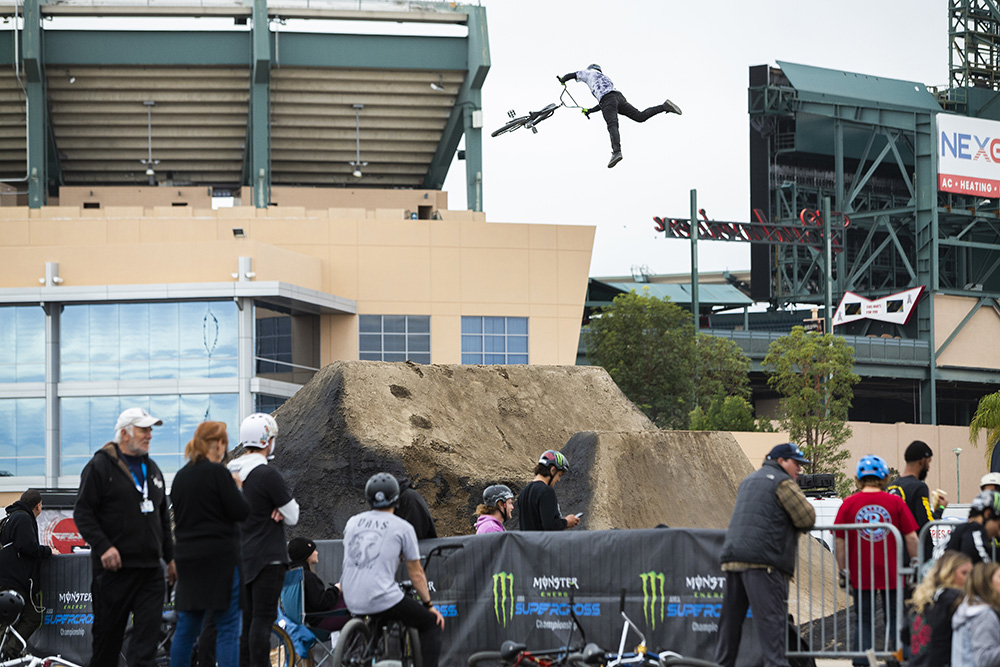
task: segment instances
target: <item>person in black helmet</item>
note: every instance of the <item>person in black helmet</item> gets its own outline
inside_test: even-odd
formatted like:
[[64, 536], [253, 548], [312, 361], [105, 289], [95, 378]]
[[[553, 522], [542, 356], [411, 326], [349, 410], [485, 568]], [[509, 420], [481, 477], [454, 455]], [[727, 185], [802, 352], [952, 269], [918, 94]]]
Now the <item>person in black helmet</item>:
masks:
[[483, 503], [478, 506], [476, 512], [476, 534], [481, 534], [499, 532], [505, 532], [504, 522], [508, 521], [513, 516], [514, 496], [509, 486], [501, 484], [495, 484], [486, 488], [483, 493]]
[[598, 64], [591, 64], [584, 70], [568, 73], [557, 78], [564, 85], [569, 80], [577, 80], [585, 83], [598, 101], [598, 105], [590, 109], [584, 109], [584, 113], [589, 119], [589, 114], [600, 110], [606, 122], [611, 141], [612, 155], [607, 168], [612, 168], [622, 160], [621, 144], [617, 117], [622, 114], [636, 122], [641, 123], [660, 113], [673, 113], [681, 115], [682, 111], [676, 104], [667, 99], [662, 104], [640, 111], [628, 102], [622, 93], [615, 89], [612, 81], [605, 75]]
[[546, 450], [540, 457], [535, 469], [535, 478], [521, 490], [517, 500], [519, 511], [519, 526], [521, 531], [553, 531], [576, 527], [580, 518], [574, 514], [562, 516], [553, 487], [569, 469], [568, 461], [562, 453], [554, 450]]
[[[441, 632], [444, 627], [444, 618], [431, 601], [426, 575], [421, 565], [416, 535], [412, 525], [394, 514], [399, 495], [399, 483], [389, 473], [377, 473], [367, 481], [365, 495], [372, 509], [351, 517], [346, 524], [343, 541], [344, 553], [340, 585], [347, 608], [355, 615], [369, 615], [388, 620], [398, 620], [418, 630], [424, 667], [437, 667], [441, 648]], [[409, 578], [421, 601], [406, 596], [394, 579], [400, 560], [405, 562]]]

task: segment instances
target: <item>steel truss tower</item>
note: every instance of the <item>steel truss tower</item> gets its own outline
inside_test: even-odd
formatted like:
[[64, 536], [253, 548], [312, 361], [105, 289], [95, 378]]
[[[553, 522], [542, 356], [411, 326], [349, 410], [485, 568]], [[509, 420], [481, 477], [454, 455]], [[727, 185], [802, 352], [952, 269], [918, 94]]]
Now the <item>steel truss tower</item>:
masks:
[[[1000, 382], [1000, 372], [982, 369], [940, 367], [939, 357], [982, 306], [1000, 311], [1000, 210], [997, 200], [937, 192], [935, 116], [945, 109], [967, 104], [970, 112], [992, 106], [1000, 115], [1000, 100], [995, 100], [1000, 53], [996, 48], [1000, 18], [990, 3], [951, 1], [952, 44], [963, 44], [952, 72], [954, 86], [944, 97], [920, 84], [783, 63], [779, 67], [751, 67], [749, 95], [751, 166], [751, 206], [775, 222], [794, 221], [803, 209], [820, 209], [823, 197], [830, 196], [834, 209], [850, 218], [843, 249], [831, 268], [835, 303], [847, 290], [875, 298], [924, 285], [928, 294], [919, 304], [916, 317], [905, 326], [874, 323], [868, 320], [838, 327], [836, 333], [862, 336], [876, 334], [926, 342], [931, 348], [927, 367], [920, 376], [920, 422], [938, 423], [939, 385], [959, 394]], [[820, 252], [811, 247], [786, 248], [755, 246], [752, 250], [752, 297], [781, 306], [788, 303], [822, 303], [826, 277]], [[937, 294], [976, 297], [975, 305], [962, 323], [947, 331], [935, 331], [934, 301]], [[990, 82], [988, 101], [976, 87]], [[965, 79], [956, 79], [961, 68]]]

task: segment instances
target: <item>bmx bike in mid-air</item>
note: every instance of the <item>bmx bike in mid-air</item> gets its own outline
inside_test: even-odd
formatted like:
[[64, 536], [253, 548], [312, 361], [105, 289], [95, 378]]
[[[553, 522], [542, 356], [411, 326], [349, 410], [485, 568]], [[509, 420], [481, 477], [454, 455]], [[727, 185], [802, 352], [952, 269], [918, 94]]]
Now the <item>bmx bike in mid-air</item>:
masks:
[[[511, 119], [502, 127], [491, 133], [492, 138], [524, 127], [529, 128], [534, 133], [538, 133], [537, 124], [551, 117], [561, 107], [576, 109], [584, 109], [576, 101], [563, 83], [563, 90], [560, 95], [558, 103], [552, 103], [537, 111], [533, 111], [523, 116], [517, 116], [513, 110], [508, 111], [508, 115]], [[571, 104], [566, 102], [566, 97], [570, 100]]]

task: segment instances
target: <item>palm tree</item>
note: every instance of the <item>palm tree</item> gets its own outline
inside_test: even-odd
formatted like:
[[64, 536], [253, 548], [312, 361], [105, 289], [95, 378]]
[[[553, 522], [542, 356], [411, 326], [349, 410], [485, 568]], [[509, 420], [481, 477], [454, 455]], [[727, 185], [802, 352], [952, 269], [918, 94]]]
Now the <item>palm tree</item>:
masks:
[[1000, 391], [985, 396], [980, 399], [976, 412], [969, 425], [970, 435], [969, 434], [970, 443], [975, 447], [978, 443], [978, 438], [981, 431], [986, 430], [987, 447], [985, 456], [988, 466], [992, 459], [993, 451], [1000, 436]]

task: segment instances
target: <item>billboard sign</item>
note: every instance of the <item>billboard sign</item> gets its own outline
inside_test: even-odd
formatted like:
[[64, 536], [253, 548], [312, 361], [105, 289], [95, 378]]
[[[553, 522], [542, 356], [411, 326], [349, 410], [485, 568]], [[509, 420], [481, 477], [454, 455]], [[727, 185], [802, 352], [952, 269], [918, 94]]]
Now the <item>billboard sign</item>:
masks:
[[837, 308], [833, 318], [833, 325], [836, 326], [863, 319], [869, 319], [903, 325], [908, 322], [925, 287], [921, 286], [898, 293], [875, 299], [869, 299], [852, 292], [846, 292]]
[[938, 190], [987, 198], [1000, 198], [1000, 122], [951, 114], [936, 114], [938, 171]]

